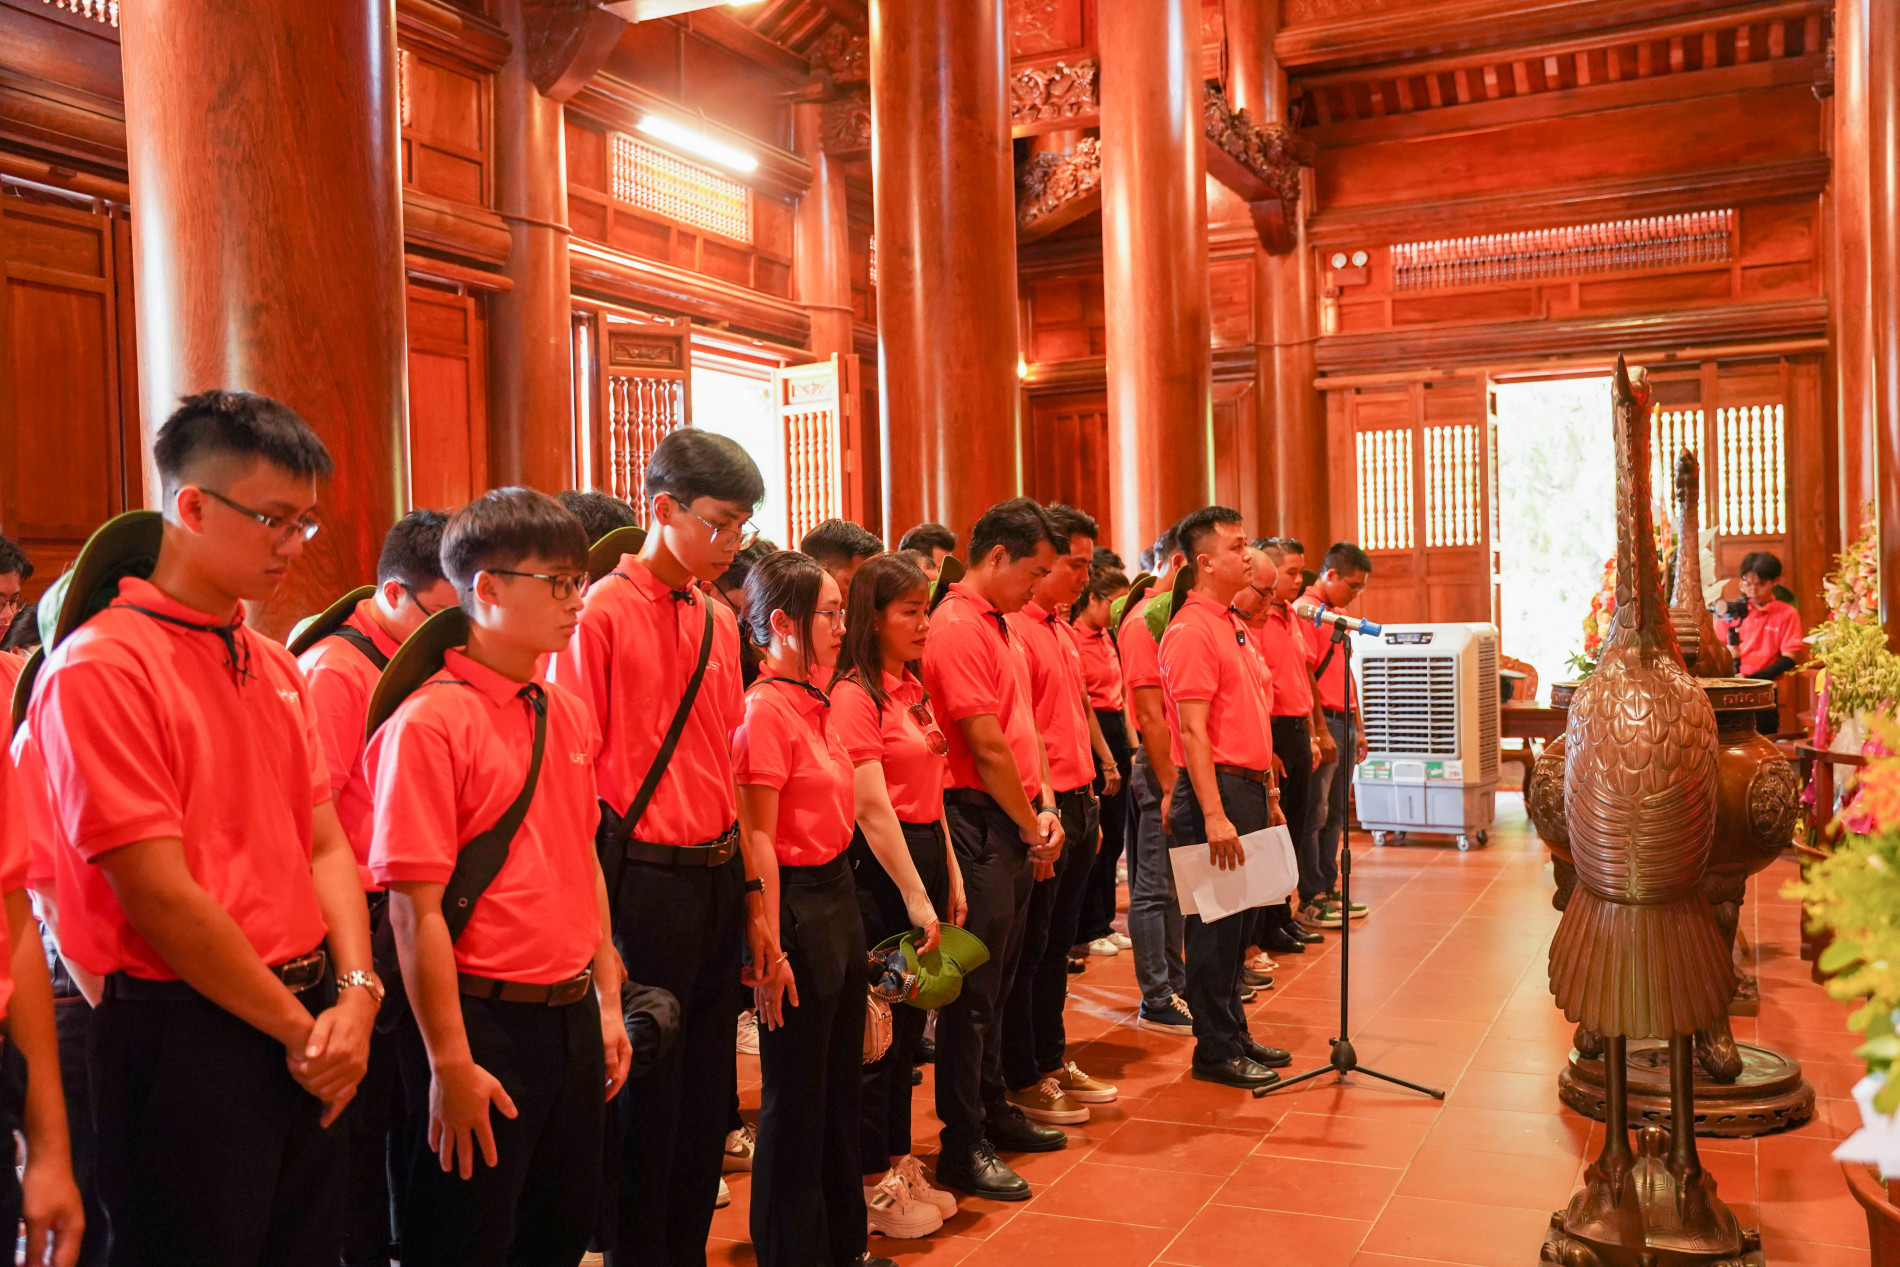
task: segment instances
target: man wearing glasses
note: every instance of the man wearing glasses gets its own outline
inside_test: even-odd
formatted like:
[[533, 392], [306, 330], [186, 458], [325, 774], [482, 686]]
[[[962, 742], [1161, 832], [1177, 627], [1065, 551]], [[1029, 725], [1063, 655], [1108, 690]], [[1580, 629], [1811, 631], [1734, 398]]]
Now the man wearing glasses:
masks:
[[597, 842], [611, 902], [615, 938], [629, 979], [673, 993], [680, 1008], [677, 1046], [618, 1097], [621, 1169], [613, 1218], [612, 1263], [671, 1267], [704, 1263], [736, 1083], [734, 1020], [741, 1008], [739, 988], [790, 976], [765, 917], [777, 908], [776, 871], [744, 853], [752, 834], [740, 832], [731, 757], [732, 735], [743, 720], [738, 627], [731, 609], [705, 591], [757, 536], [748, 519], [764, 495], [763, 479], [745, 450], [727, 437], [689, 427], [668, 435], [654, 450], [644, 477], [648, 534], [639, 555], [623, 555], [614, 571], [590, 588], [572, 644], [550, 664], [549, 677], [588, 701], [603, 739], [595, 776], [603, 812]]
[[[368, 705], [382, 669], [400, 646], [431, 614], [458, 603], [455, 588], [444, 576], [439, 554], [446, 517], [436, 510], [412, 510], [389, 530], [377, 564], [377, 593], [359, 602], [337, 631], [316, 641], [299, 659], [315, 709], [337, 814], [350, 841], [369, 902], [373, 926], [387, 918], [384, 890], [369, 873], [369, 855], [373, 829], [372, 794], [363, 760]], [[385, 1158], [390, 1125], [401, 1096], [393, 1033], [377, 1032], [372, 1039], [369, 1070], [359, 1088], [357, 1105], [348, 1118], [350, 1194], [343, 1262], [387, 1262], [391, 1252], [391, 1214]]]
[[[16, 618], [28, 607], [23, 591], [24, 583], [33, 575], [34, 567], [21, 548], [9, 538], [0, 534], [0, 642]], [[21, 664], [21, 658], [9, 654], [11, 673], [0, 672], [0, 683], [9, 687]]]

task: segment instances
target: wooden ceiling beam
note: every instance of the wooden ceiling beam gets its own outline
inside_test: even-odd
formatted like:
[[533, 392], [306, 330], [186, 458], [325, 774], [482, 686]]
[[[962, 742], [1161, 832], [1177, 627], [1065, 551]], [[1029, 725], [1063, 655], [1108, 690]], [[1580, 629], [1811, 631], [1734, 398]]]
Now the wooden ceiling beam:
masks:
[[691, 13], [685, 17], [688, 32], [793, 79], [805, 80], [810, 72], [807, 61], [724, 11], [715, 9]]

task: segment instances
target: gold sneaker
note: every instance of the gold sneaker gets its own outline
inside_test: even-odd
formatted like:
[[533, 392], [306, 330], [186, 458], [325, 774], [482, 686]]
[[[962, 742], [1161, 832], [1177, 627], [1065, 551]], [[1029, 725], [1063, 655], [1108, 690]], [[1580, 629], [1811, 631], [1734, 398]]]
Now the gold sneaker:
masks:
[[1102, 1104], [1114, 1102], [1118, 1097], [1118, 1089], [1113, 1085], [1092, 1077], [1081, 1071], [1074, 1062], [1069, 1062], [1053, 1075], [1057, 1085], [1068, 1098], [1081, 1104]]
[[1057, 1076], [1049, 1075], [1040, 1080], [1035, 1086], [1022, 1091], [1009, 1091], [1006, 1096], [1007, 1101], [1021, 1110], [1025, 1117], [1038, 1122], [1055, 1125], [1080, 1125], [1089, 1121], [1089, 1111], [1085, 1106], [1069, 1096], [1058, 1083]]

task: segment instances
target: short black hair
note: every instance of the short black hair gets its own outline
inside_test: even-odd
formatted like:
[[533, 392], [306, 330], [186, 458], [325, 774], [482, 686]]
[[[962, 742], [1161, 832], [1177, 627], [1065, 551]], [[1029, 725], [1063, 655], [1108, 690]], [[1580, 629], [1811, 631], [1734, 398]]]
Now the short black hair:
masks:
[[1153, 573], [1156, 563], [1156, 547], [1151, 545], [1142, 548], [1137, 557], [1137, 570], [1142, 573]]
[[1222, 506], [1214, 505], [1201, 508], [1184, 517], [1176, 526], [1175, 531], [1179, 549], [1191, 562], [1205, 538], [1212, 533], [1218, 525], [1236, 525], [1243, 522], [1243, 516], [1236, 510]]
[[538, 557], [579, 570], [586, 568], [589, 544], [578, 520], [552, 497], [529, 487], [509, 487], [488, 491], [457, 510], [444, 527], [440, 555], [443, 572], [454, 585], [466, 610], [470, 601], [475, 578], [480, 571], [512, 567], [529, 558]]
[[1372, 563], [1367, 553], [1354, 543], [1346, 542], [1336, 542], [1327, 549], [1321, 564], [1320, 572], [1334, 571], [1342, 575], [1355, 571], [1370, 574], [1372, 570]]
[[948, 528], [940, 523], [928, 522], [913, 527], [902, 536], [899, 543], [899, 550], [915, 550], [928, 555], [934, 548], [954, 553], [957, 547], [957, 536]]
[[1739, 575], [1753, 575], [1761, 580], [1771, 582], [1778, 580], [1783, 572], [1783, 565], [1775, 554], [1765, 551], [1753, 551], [1744, 556], [1739, 569]]
[[1171, 557], [1180, 550], [1179, 521], [1163, 531], [1154, 544], [1154, 561], [1157, 568], [1166, 564]]
[[813, 558], [827, 568], [847, 564], [854, 560], [866, 558], [885, 552], [883, 541], [857, 523], [839, 518], [825, 519], [804, 535], [798, 547], [800, 552]]
[[609, 494], [595, 490], [569, 490], [558, 492], [557, 500], [580, 522], [589, 542], [597, 542], [614, 530], [625, 527], [636, 527], [639, 523], [635, 510], [626, 502]]
[[379, 585], [391, 580], [397, 581], [412, 593], [427, 588], [444, 578], [441, 559], [441, 546], [444, 529], [449, 521], [444, 513], [430, 509], [417, 509], [402, 517], [387, 533], [378, 561], [376, 576]]
[[251, 392], [212, 390], [185, 397], [159, 429], [153, 448], [154, 460], [167, 490], [182, 485], [186, 468], [201, 459], [220, 456], [258, 459], [298, 477], [327, 478], [334, 473], [334, 460], [314, 430], [289, 407], [272, 398]]
[[921, 569], [927, 566], [936, 567], [935, 561], [928, 552], [914, 549], [901, 549], [892, 553], [894, 556], [905, 560]]
[[41, 639], [37, 616], [37, 605], [27, 605], [16, 612], [0, 640], [0, 651], [25, 653], [40, 645]]
[[1098, 568], [1092, 572], [1084, 597], [1085, 602], [1098, 597], [1109, 601], [1116, 592], [1128, 589], [1130, 582], [1126, 575], [1118, 568]]
[[688, 505], [699, 497], [708, 497], [756, 508], [765, 495], [764, 481], [754, 461], [743, 447], [729, 437], [688, 425], [671, 432], [660, 441], [648, 459], [643, 486], [647, 501], [663, 492]]
[[0, 575], [17, 574], [23, 582], [30, 578], [35, 570], [34, 565], [19, 545], [5, 534], [0, 534]]
[[1286, 556], [1296, 554], [1304, 557], [1306, 548], [1299, 540], [1289, 536], [1259, 537], [1251, 543], [1254, 547], [1271, 555], [1277, 563], [1283, 563]]
[[1121, 556], [1108, 547], [1098, 545], [1094, 551], [1091, 562], [1092, 569], [1111, 569], [1117, 571], [1125, 572], [1125, 564]]
[[1009, 560], [1013, 562], [1035, 553], [1039, 544], [1048, 542], [1058, 554], [1067, 553], [1068, 541], [1058, 536], [1055, 527], [1041, 506], [1030, 498], [1018, 497], [994, 504], [980, 516], [971, 532], [970, 561], [974, 563], [984, 558], [998, 545], [1004, 546]]
[[1058, 553], [1067, 553], [1073, 537], [1082, 536], [1092, 541], [1100, 537], [1098, 522], [1085, 512], [1063, 503], [1053, 503], [1045, 507], [1045, 512], [1061, 539]]
[[747, 547], [735, 552], [726, 570], [721, 574], [716, 583], [721, 590], [742, 590], [751, 571], [761, 559], [778, 551], [778, 547], [768, 540], [762, 538]]

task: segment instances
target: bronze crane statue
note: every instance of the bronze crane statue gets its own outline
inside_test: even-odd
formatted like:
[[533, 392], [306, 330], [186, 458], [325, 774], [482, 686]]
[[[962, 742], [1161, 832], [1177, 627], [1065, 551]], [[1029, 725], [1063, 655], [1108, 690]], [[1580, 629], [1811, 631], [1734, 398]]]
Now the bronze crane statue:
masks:
[[1716, 634], [1713, 618], [1702, 594], [1699, 499], [1700, 495], [1700, 471], [1696, 456], [1686, 448], [1679, 453], [1675, 465], [1675, 498], [1677, 509], [1677, 563], [1675, 583], [1670, 602], [1670, 617], [1686, 667], [1692, 676], [1700, 678], [1729, 678], [1737, 671], [1730, 649]]
[[[1608, 1101], [1605, 1143], [1567, 1209], [1554, 1217], [1541, 1257], [1564, 1267], [1641, 1267], [1645, 1264], [1744, 1264], [1757, 1245], [1719, 1198], [1697, 1155], [1694, 1132], [1693, 1035], [1725, 1018], [1734, 983], [1728, 948], [1699, 884], [1711, 851], [1716, 808], [1717, 726], [1707, 695], [1685, 668], [1669, 618], [1654, 550], [1650, 495], [1650, 389], [1644, 372], [1629, 373], [1619, 356], [1614, 377], [1614, 437], [1618, 480], [1617, 603], [1614, 624], [1594, 672], [1576, 688], [1565, 734], [1564, 802], [1570, 849], [1578, 880], [1553, 940], [1548, 966], [1552, 992], [1569, 1019], [1605, 1036]], [[1645, 1126], [1633, 1151], [1628, 1130], [1627, 1049], [1631, 1037], [1668, 1039], [1673, 1131]]]

